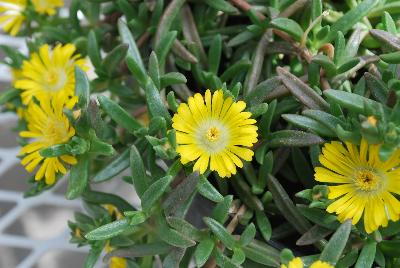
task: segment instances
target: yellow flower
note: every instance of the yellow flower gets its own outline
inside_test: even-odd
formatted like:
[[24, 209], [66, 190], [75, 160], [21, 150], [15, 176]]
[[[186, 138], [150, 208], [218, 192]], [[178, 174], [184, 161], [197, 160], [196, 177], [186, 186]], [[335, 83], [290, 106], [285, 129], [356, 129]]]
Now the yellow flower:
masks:
[[323, 262], [319, 260], [315, 262], [309, 267], [312, 268], [333, 268], [335, 267], [326, 262]]
[[126, 268], [127, 266], [127, 260], [125, 258], [119, 257], [113, 257], [110, 259], [110, 263], [109, 268]]
[[63, 155], [59, 157], [54, 157], [46, 158], [40, 155], [39, 151], [42, 149], [53, 145], [66, 143], [74, 136], [75, 130], [70, 124], [67, 117], [63, 113], [64, 104], [62, 100], [54, 98], [52, 100], [42, 101], [40, 106], [34, 102], [29, 105], [25, 114], [28, 130], [20, 132], [20, 136], [26, 138], [33, 138], [34, 140], [21, 149], [20, 155], [25, 155], [21, 162], [25, 167], [28, 172], [33, 172], [36, 167], [41, 164], [35, 175], [35, 180], [39, 181], [44, 178], [46, 183], [50, 185], [55, 183], [56, 178], [56, 173], [60, 172], [64, 175], [67, 171], [63, 163], [64, 162], [73, 166], [77, 162], [76, 158], [70, 155]]
[[[283, 264], [282, 263], [281, 268], [303, 268], [304, 266], [303, 262], [302, 262], [301, 258], [297, 257], [293, 259], [288, 263], [288, 266]], [[318, 261], [313, 262], [310, 266], [310, 268], [333, 268], [335, 267], [329, 264], [329, 263], [318, 260]]]
[[302, 258], [297, 257], [293, 259], [287, 264], [289, 265], [285, 265], [283, 264], [282, 263], [281, 268], [303, 268], [303, 263], [301, 259]]
[[251, 112], [243, 112], [247, 104], [242, 101], [234, 102], [231, 97], [224, 99], [222, 90], [215, 91], [212, 97], [210, 90], [207, 90], [204, 98], [198, 93], [193, 97], [189, 97], [188, 104], [182, 102], [173, 118], [173, 128], [177, 130], [176, 137], [178, 146], [176, 151], [180, 154], [182, 163], [184, 164], [190, 161], [196, 161], [192, 170], [197, 170], [201, 173], [205, 172], [209, 166], [211, 171], [217, 171], [220, 177], [229, 177], [233, 174], [236, 174], [236, 166], [240, 167], [244, 166], [239, 157], [247, 161], [251, 161], [254, 152], [246, 147], [252, 147], [257, 140], [257, 127], [253, 125], [257, 122], [251, 118]]
[[111, 215], [115, 215], [116, 219], [120, 219], [124, 217], [123, 216], [119, 210], [114, 205], [110, 204], [105, 204], [104, 207], [108, 212]]
[[80, 59], [80, 55], [74, 55], [76, 49], [74, 45], [70, 44], [63, 45], [57, 45], [52, 51], [47, 44], [40, 47], [39, 53], [32, 53], [30, 61], [24, 61], [22, 68], [22, 72], [23, 78], [21, 78], [15, 82], [15, 87], [20, 89], [23, 91], [21, 95], [23, 103], [26, 104], [30, 103], [33, 97], [39, 100], [50, 97], [54, 97], [62, 99], [66, 102], [70, 97], [74, 96], [75, 86], [75, 78], [74, 67], [77, 66], [85, 70], [85, 59]]
[[9, 33], [14, 36], [18, 33], [25, 19], [25, 17], [23, 13], [27, 5], [27, 0], [0, 0], [0, 26], [4, 31]]
[[49, 15], [54, 15], [56, 12], [56, 8], [61, 7], [63, 7], [64, 3], [63, 0], [32, 0], [32, 2], [37, 13], [43, 14], [47, 13]]
[[20, 69], [11, 68], [12, 83], [15, 84], [15, 82], [23, 77], [22, 72], [22, 70]]
[[[128, 267], [126, 259], [121, 257], [113, 257], [110, 259], [109, 268], [126, 268]], [[113, 249], [109, 244], [109, 242], [108, 241], [105, 247], [105, 251], [108, 253], [112, 251]]]
[[346, 147], [341, 143], [335, 141], [325, 145], [319, 159], [323, 167], [315, 167], [315, 180], [328, 183], [341, 184], [336, 186], [329, 186], [329, 190], [328, 199], [337, 199], [326, 208], [328, 212], [338, 214], [338, 219], [342, 222], [347, 219], [352, 219], [352, 223], [356, 224], [363, 215], [364, 219], [365, 232], [370, 233], [376, 230], [381, 226], [387, 226], [389, 219], [395, 221], [399, 220], [400, 208], [400, 203], [393, 194], [400, 194], [400, 170], [398, 167], [400, 163], [400, 150], [398, 150], [386, 161], [381, 161], [379, 157], [379, 145], [368, 145], [366, 140], [362, 139], [360, 147], [350, 143], [346, 143]]

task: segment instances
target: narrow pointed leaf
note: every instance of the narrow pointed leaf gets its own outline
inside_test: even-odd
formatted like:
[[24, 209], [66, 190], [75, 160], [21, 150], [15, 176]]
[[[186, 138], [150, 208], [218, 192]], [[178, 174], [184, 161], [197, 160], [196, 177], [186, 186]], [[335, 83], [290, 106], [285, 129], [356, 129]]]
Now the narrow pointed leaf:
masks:
[[116, 175], [120, 173], [127, 168], [128, 168], [129, 164], [129, 150], [127, 149], [116, 158], [110, 163], [107, 165], [95, 175], [92, 179], [92, 181], [97, 183], [105, 181], [110, 179]]
[[145, 72], [145, 69], [142, 60], [141, 56], [138, 49], [135, 41], [127, 25], [120, 19], [119, 18], [118, 25], [118, 30], [120, 35], [123, 42], [124, 43], [129, 45], [128, 54], [137, 64], [142, 72]]
[[236, 244], [236, 242], [232, 235], [225, 229], [225, 227], [215, 220], [211, 218], [205, 217], [203, 220], [210, 229], [223, 244], [230, 249], [234, 248]]
[[146, 99], [149, 111], [152, 116], [158, 116], [162, 117], [166, 120], [169, 125], [171, 121], [171, 117], [163, 102], [161, 98], [160, 93], [154, 84], [151, 79], [148, 79], [146, 83]]
[[122, 233], [128, 229], [129, 227], [129, 221], [127, 218], [123, 218], [123, 219], [112, 222], [108, 224], [102, 226], [86, 234], [85, 237], [89, 240], [103, 240], [108, 239], [112, 237], [114, 237]]
[[373, 265], [375, 257], [377, 243], [373, 241], [369, 242], [363, 247], [363, 248], [355, 265], [355, 268], [371, 268]]
[[370, 30], [371, 35], [378, 40], [378, 41], [394, 50], [400, 50], [400, 39], [396, 36], [392, 34], [382, 30], [372, 29], [374, 30]]
[[301, 131], [293, 130], [280, 130], [282, 131], [277, 131], [269, 135], [267, 143], [270, 147], [279, 147], [283, 146], [292, 147], [298, 147], [309, 146], [317, 144], [320, 144], [324, 142], [324, 140], [318, 136], [313, 134]]
[[223, 201], [219, 202], [214, 208], [211, 214], [211, 217], [217, 221], [222, 224], [224, 224], [224, 223], [228, 217], [229, 213], [229, 210], [232, 203], [233, 197], [232, 195], [228, 195], [223, 198]]
[[290, 123], [298, 127], [325, 137], [335, 137], [337, 136], [335, 132], [324, 126], [324, 125], [317, 121], [308, 117], [294, 114], [283, 114], [282, 117], [283, 118]]
[[148, 188], [143, 194], [141, 199], [142, 205], [143, 210], [149, 210], [154, 204], [160, 198], [167, 188], [172, 180], [173, 176], [166, 176], [158, 180], [148, 187]]
[[77, 97], [78, 95], [78, 103], [81, 108], [87, 107], [88, 106], [90, 95], [89, 97], [90, 92], [90, 88], [89, 81], [84, 71], [78, 67], [75, 67], [75, 93]]
[[198, 267], [201, 267], [206, 263], [210, 256], [214, 248], [215, 244], [215, 243], [212, 239], [208, 238], [207, 239], [200, 241], [200, 242], [196, 248], [196, 249], [194, 253], [195, 262]]
[[89, 156], [86, 154], [82, 155], [77, 156], [77, 164], [72, 166], [70, 171], [69, 178], [68, 186], [66, 194], [66, 198], [71, 200], [76, 198], [80, 196], [85, 189], [87, 185], [88, 181], [89, 163]]
[[101, 95], [97, 97], [103, 110], [116, 122], [131, 133], [143, 127], [142, 126], [142, 125], [120, 106], [115, 102], [111, 100], [108, 97]]
[[298, 78], [284, 69], [278, 66], [277, 71], [279, 75], [282, 79], [283, 84], [285, 85], [296, 98], [306, 106], [311, 109], [323, 110], [327, 110], [329, 108], [329, 104], [319, 95], [315, 91], [302, 81]]
[[296, 241], [296, 245], [302, 246], [307, 245], [311, 245], [324, 238], [333, 232], [333, 231], [327, 228], [317, 225], [315, 225], [305, 233]]
[[338, 31], [340, 31], [345, 34], [359, 21], [371, 11], [379, 1], [375, 0], [365, 0], [359, 4], [354, 8], [349, 11], [332, 25], [328, 36], [320, 43], [326, 43], [331, 41], [335, 38]]
[[292, 36], [295, 40], [299, 41], [301, 38], [303, 34], [303, 30], [297, 22], [291, 19], [285, 18], [275, 18], [270, 23], [272, 27], [278, 29], [287, 33]]
[[304, 233], [308, 231], [311, 227], [310, 223], [305, 219], [303, 215], [298, 211], [293, 202], [288, 195], [285, 190], [275, 177], [269, 174], [268, 181], [268, 187], [271, 193], [272, 193], [273, 199], [276, 205], [282, 214], [295, 229], [300, 233]]
[[203, 196], [210, 200], [214, 202], [221, 202], [225, 199], [223, 197], [218, 191], [205, 177], [201, 175], [199, 183], [197, 185], [198, 192]]
[[135, 145], [132, 145], [130, 151], [130, 159], [131, 177], [137, 193], [138, 193], [139, 197], [141, 197], [148, 187], [148, 185], [149, 179], [145, 169], [143, 161], [139, 151], [138, 150]]
[[351, 228], [352, 227], [351, 220], [347, 220], [342, 224], [332, 236], [329, 241], [326, 245], [322, 252], [320, 256], [320, 260], [334, 264], [338, 261], [341, 256], [346, 244], [350, 234]]

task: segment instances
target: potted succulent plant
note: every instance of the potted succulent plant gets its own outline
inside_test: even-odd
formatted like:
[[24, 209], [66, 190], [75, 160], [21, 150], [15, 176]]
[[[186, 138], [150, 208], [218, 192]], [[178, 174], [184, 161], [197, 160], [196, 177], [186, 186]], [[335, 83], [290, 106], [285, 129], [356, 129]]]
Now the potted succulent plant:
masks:
[[[19, 114], [18, 126], [21, 163], [32, 175], [26, 197], [33, 197], [53, 187], [60, 180], [69, 180], [65, 199], [82, 199], [85, 210], [76, 213], [69, 223], [72, 243], [90, 248], [84, 267], [93, 267], [101, 258], [112, 267], [277, 267], [293, 268], [370, 267], [400, 267], [400, 193], [399, 84], [400, 43], [398, 27], [400, 17], [398, 1], [357, 0], [347, 1], [294, 0], [282, 1], [243, 0], [166, 1], [116, 0], [72, 0], [68, 7], [69, 16], [61, 16], [59, 10], [64, 1], [4, 1], [0, 3], [0, 22], [7, 33], [26, 37], [30, 55], [24, 55], [9, 47], [1, 46], [7, 57], [5, 61], [13, 70], [14, 78], [10, 90], [2, 94], [0, 101], [5, 110]], [[111, 180], [134, 191], [141, 205], [134, 205], [125, 197], [95, 187]]]

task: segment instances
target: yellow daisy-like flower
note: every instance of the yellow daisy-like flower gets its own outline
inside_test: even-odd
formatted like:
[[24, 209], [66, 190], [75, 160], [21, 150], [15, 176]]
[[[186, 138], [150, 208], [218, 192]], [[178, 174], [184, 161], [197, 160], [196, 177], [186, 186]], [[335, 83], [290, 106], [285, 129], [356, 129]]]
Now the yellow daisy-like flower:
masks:
[[303, 268], [303, 263], [300, 257], [297, 257], [293, 259], [288, 263], [288, 265], [283, 264], [282, 263], [281, 268]]
[[11, 69], [12, 83], [15, 84], [15, 82], [22, 78], [23, 78], [22, 70], [20, 69], [11, 68]]
[[188, 99], [188, 104], [182, 102], [173, 118], [173, 128], [177, 130], [176, 139], [178, 145], [176, 151], [180, 154], [182, 163], [184, 164], [190, 161], [196, 161], [192, 170], [198, 170], [201, 174], [205, 172], [209, 166], [211, 171], [217, 171], [220, 177], [229, 177], [233, 174], [236, 174], [236, 166], [240, 167], [244, 166], [240, 158], [250, 162], [253, 156], [253, 151], [245, 147], [252, 147], [257, 140], [257, 127], [255, 126], [256, 120], [250, 119], [251, 113], [242, 111], [246, 108], [246, 103], [242, 101], [235, 102], [231, 97], [224, 99], [222, 90], [216, 90], [212, 96], [208, 89], [204, 98], [198, 93]]
[[118, 208], [111, 204], [108, 204], [104, 205], [104, 207], [108, 212], [111, 215], [115, 215], [116, 219], [120, 219], [124, 217], [123, 216], [122, 214], [118, 209]]
[[[112, 257], [110, 260], [109, 264], [109, 268], [127, 268], [128, 266], [127, 261], [125, 258], [119, 257]], [[113, 249], [114, 248], [110, 246], [108, 242], [107, 243], [105, 247], [105, 251], [108, 253], [112, 251]]]
[[[282, 264], [281, 267], [282, 268], [303, 268], [304, 266], [304, 265], [300, 257], [297, 257], [293, 259], [286, 265]], [[309, 268], [335, 268], [332, 265], [326, 262], [323, 262], [319, 260], [312, 263]]]
[[319, 260], [317, 261], [312, 264], [311, 264], [310, 268], [333, 268], [335, 267], [330, 264], [326, 262], [323, 262]]
[[389, 219], [395, 221], [399, 220], [400, 208], [400, 203], [393, 194], [400, 194], [400, 170], [398, 167], [400, 163], [400, 150], [398, 150], [386, 161], [381, 161], [379, 157], [379, 145], [368, 145], [366, 140], [362, 139], [360, 147], [350, 143], [346, 143], [346, 148], [342, 143], [335, 141], [325, 145], [319, 158], [320, 162], [324, 167], [315, 167], [315, 180], [328, 183], [341, 184], [336, 186], [329, 186], [329, 190], [328, 199], [337, 199], [326, 208], [328, 212], [338, 214], [338, 219], [342, 222], [347, 219], [352, 219], [352, 223], [356, 224], [363, 215], [364, 219], [365, 232], [370, 233], [376, 230], [381, 226], [387, 226]]
[[49, 15], [53, 15], [56, 13], [56, 9], [64, 6], [64, 1], [62, 0], [32, 0], [32, 2], [37, 13], [43, 14], [47, 13]]
[[75, 74], [74, 67], [78, 66], [86, 71], [85, 60], [80, 58], [79, 54], [74, 55], [76, 48], [73, 44], [57, 45], [54, 49], [50, 49], [47, 44], [40, 47], [39, 53], [32, 53], [30, 61], [24, 61], [22, 68], [22, 72], [23, 78], [21, 78], [15, 82], [15, 87], [22, 90], [21, 96], [24, 104], [29, 104], [34, 96], [39, 101], [44, 98], [54, 97], [62, 99], [66, 102], [70, 98], [74, 96], [75, 86]]
[[4, 31], [9, 33], [14, 36], [18, 33], [25, 19], [25, 17], [23, 13], [26, 8], [27, 4], [27, 0], [0, 0], [0, 26]]
[[34, 140], [21, 149], [20, 155], [25, 155], [21, 162], [25, 167], [28, 172], [33, 172], [36, 167], [41, 164], [35, 175], [35, 180], [39, 181], [44, 178], [46, 183], [50, 185], [55, 183], [56, 178], [56, 173], [60, 172], [64, 175], [67, 171], [63, 163], [64, 162], [68, 164], [73, 165], [77, 163], [76, 158], [70, 155], [63, 155], [59, 157], [54, 157], [46, 158], [40, 155], [39, 151], [50, 146], [68, 142], [75, 134], [75, 130], [70, 124], [67, 117], [63, 113], [64, 103], [58, 99], [53, 98], [52, 100], [42, 101], [40, 106], [34, 102], [29, 105], [25, 114], [28, 130], [20, 132], [20, 136], [26, 138], [33, 138]]

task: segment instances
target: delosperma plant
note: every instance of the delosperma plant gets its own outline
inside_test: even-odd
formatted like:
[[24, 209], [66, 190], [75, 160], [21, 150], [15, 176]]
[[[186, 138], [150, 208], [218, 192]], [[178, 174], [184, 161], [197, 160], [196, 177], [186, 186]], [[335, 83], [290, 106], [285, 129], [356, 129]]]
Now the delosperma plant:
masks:
[[[61, 180], [69, 180], [65, 199], [81, 199], [86, 210], [78, 212], [69, 223], [72, 243], [90, 248], [84, 267], [93, 267], [97, 261], [104, 261], [112, 268], [141, 267], [278, 267], [292, 268], [373, 267], [400, 268], [400, 72], [399, 1], [369, 0], [328, 1], [314, 0], [281, 1], [249, 0], [148, 0], [73, 0], [66, 8], [62, 0], [0, 1], [0, 24], [5, 32], [25, 37], [30, 52], [27, 56], [10, 47], [0, 46], [6, 55], [3, 63], [11, 67], [13, 78], [10, 89], [2, 94], [0, 100], [3, 110], [17, 113], [21, 163], [32, 175], [25, 195], [32, 198], [51, 188]], [[93, 186], [111, 180], [134, 189], [141, 206], [134, 206], [114, 193], [94, 191]], [[69, 16], [60, 16], [60, 7], [69, 10]]]

